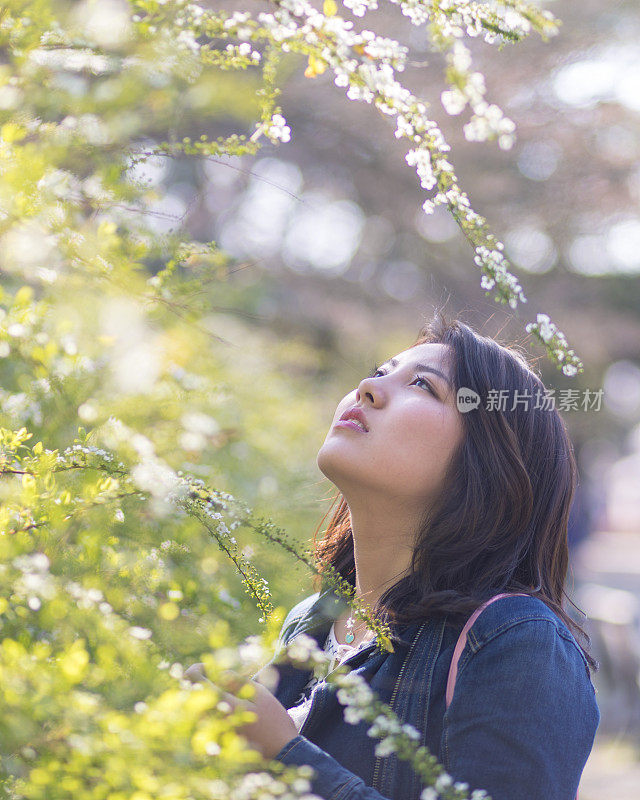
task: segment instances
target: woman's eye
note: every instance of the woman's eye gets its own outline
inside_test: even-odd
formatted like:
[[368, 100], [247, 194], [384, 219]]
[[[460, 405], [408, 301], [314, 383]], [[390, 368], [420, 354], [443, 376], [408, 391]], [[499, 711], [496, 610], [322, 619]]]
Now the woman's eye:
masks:
[[[418, 376], [413, 380], [412, 384], [423, 384], [426, 389], [433, 395], [436, 396], [436, 394], [433, 388], [429, 382], [423, 377]], [[386, 375], [384, 371], [374, 366], [367, 377], [373, 378]]]
[[374, 367], [370, 372], [368, 376], [369, 377], [371, 378], [381, 376], [385, 374], [383, 371], [376, 367]]
[[435, 393], [430, 383], [425, 379], [421, 377], [417, 377], [414, 381], [415, 384], [422, 383], [428, 390], [430, 392], [435, 395]]

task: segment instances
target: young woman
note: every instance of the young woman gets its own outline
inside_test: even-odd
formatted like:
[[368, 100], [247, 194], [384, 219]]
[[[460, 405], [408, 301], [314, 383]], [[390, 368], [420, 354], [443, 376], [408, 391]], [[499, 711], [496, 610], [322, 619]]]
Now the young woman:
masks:
[[[568, 562], [567, 523], [576, 481], [576, 465], [564, 422], [545, 396], [546, 389], [515, 348], [506, 348], [457, 321], [447, 322], [440, 316], [422, 330], [416, 343], [375, 369], [341, 400], [317, 459], [320, 470], [339, 489], [337, 508], [323, 538], [315, 543], [320, 564], [332, 564], [355, 588], [355, 592], [393, 632], [394, 653], [381, 653], [367, 630], [320, 577], [318, 590], [289, 611], [279, 638], [282, 646], [302, 631], [368, 681], [381, 700], [389, 703], [402, 722], [411, 724], [454, 780], [485, 791], [495, 800], [573, 800], [601, 718], [588, 668], [598, 664], [577, 642], [569, 628], [589, 638], [562, 608]], [[424, 788], [406, 760], [374, 754], [377, 740], [367, 736], [368, 723], [346, 724], [332, 685], [276, 660], [272, 660], [279, 679], [271, 694], [256, 675], [255, 722], [244, 731], [257, 750], [286, 764], [310, 764], [315, 771], [311, 792], [329, 800], [418, 800]], [[469, 616], [490, 598], [507, 593], [484, 608], [468, 631], [457, 665], [455, 688], [449, 675], [456, 643]]]

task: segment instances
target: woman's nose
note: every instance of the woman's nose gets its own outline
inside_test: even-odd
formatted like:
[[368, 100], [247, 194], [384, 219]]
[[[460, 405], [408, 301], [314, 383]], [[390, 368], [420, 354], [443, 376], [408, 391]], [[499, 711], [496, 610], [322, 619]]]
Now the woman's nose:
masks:
[[380, 405], [383, 400], [383, 391], [379, 384], [376, 383], [377, 379], [366, 377], [360, 383], [356, 390], [356, 402], [367, 402], [375, 406]]

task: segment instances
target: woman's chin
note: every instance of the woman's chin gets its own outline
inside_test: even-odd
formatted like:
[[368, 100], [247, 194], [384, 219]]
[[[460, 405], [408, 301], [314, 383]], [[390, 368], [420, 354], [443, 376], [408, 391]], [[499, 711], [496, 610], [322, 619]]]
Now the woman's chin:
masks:
[[362, 464], [358, 464], [352, 453], [348, 453], [340, 443], [325, 443], [319, 450], [316, 461], [318, 467], [325, 477], [335, 484], [337, 488], [343, 491], [343, 487], [352, 484], [354, 479], [362, 473]]

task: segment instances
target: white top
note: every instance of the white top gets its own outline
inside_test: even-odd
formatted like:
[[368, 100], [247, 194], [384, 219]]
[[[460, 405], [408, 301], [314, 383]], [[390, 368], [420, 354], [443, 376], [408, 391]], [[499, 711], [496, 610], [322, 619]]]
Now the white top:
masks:
[[293, 707], [287, 710], [299, 732], [308, 714], [311, 705], [313, 694], [317, 686], [323, 683], [326, 676], [347, 658], [369, 643], [373, 635], [371, 631], [358, 646], [354, 646], [346, 644], [340, 644], [335, 637], [334, 624], [331, 625], [323, 650], [332, 656], [331, 660], [321, 680], [315, 673], [305, 686], [300, 696]]

